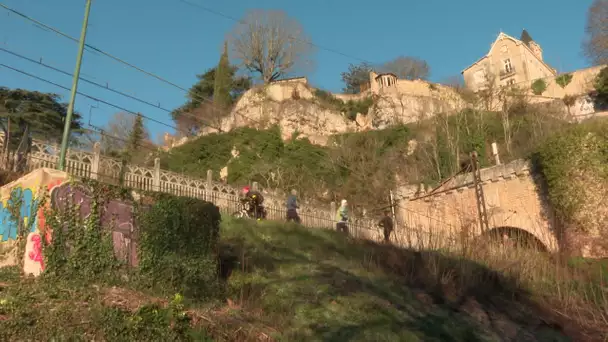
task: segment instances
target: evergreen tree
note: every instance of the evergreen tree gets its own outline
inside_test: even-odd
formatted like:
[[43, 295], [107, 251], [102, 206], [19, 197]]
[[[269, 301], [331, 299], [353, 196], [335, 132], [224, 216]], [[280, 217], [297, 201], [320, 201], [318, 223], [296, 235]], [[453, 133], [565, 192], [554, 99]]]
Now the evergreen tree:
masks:
[[[42, 140], [55, 143], [60, 143], [64, 127], [64, 122], [66, 114], [67, 104], [60, 102], [61, 98], [57, 94], [43, 93], [21, 89], [11, 89], [0, 86], [0, 131], [7, 137], [11, 137], [9, 141], [10, 148], [16, 148], [24, 137], [29, 138]], [[72, 118], [72, 123], [71, 128], [72, 138], [79, 136], [82, 132], [81, 118], [80, 114], [75, 112]]]
[[227, 43], [225, 43], [223, 52], [215, 72], [214, 92], [213, 97], [214, 106], [219, 110], [226, 110], [232, 104], [231, 89], [232, 82], [231, 67], [228, 57], [228, 48]]
[[127, 147], [125, 152], [125, 156], [127, 160], [131, 160], [133, 156], [137, 154], [139, 149], [142, 145], [145, 138], [145, 129], [143, 121], [143, 116], [140, 114], [138, 114], [135, 119], [132, 128], [129, 133]]

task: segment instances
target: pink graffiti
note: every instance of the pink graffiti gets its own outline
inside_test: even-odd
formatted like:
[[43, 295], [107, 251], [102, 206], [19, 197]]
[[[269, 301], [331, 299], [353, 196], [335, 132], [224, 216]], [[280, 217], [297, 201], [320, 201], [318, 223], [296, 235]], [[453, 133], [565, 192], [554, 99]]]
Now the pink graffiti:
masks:
[[44, 264], [42, 252], [42, 248], [41, 239], [40, 235], [31, 235], [30, 241], [32, 241], [33, 245], [33, 250], [29, 252], [29, 259], [35, 262], [39, 262], [41, 266], [41, 270], [44, 271]]

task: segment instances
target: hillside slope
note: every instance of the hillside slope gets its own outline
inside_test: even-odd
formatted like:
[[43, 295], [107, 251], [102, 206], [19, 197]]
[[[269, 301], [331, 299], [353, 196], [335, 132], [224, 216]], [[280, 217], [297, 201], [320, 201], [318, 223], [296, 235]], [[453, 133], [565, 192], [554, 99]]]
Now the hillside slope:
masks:
[[230, 271], [228, 296], [243, 310], [255, 314], [256, 319], [276, 331], [276, 337], [285, 341], [551, 341], [565, 341], [569, 340], [533, 302], [525, 291], [497, 273], [471, 261], [453, 259], [435, 252], [418, 252], [348, 239], [333, 231], [308, 229], [271, 223], [250, 227], [247, 222], [236, 222], [224, 228], [224, 260], [232, 261], [234, 268]]
[[471, 151], [476, 150], [481, 157], [482, 168], [494, 164], [491, 145], [494, 141], [498, 143], [500, 158], [503, 163], [529, 156], [546, 136], [563, 128], [566, 124], [550, 115], [532, 112], [515, 113], [506, 123], [501, 113], [464, 111], [456, 115], [440, 116], [414, 124], [392, 126], [381, 130], [335, 135], [329, 137], [329, 146], [318, 146], [305, 139], [283, 139], [284, 132], [279, 125], [263, 130], [247, 127], [239, 128], [227, 133], [206, 135], [188, 142], [161, 155], [162, 168], [204, 179], [209, 169], [213, 170], [215, 180], [222, 178], [231, 185], [238, 186], [257, 181], [264, 189], [288, 191], [295, 187], [303, 198], [325, 202], [345, 198], [361, 206], [378, 207], [378, 203], [384, 203], [389, 190], [395, 188], [397, 184], [435, 184], [459, 171]]
[[[347, 239], [333, 231], [315, 230], [269, 222], [260, 223], [230, 220], [223, 223], [220, 253], [225, 289], [220, 303], [194, 304], [184, 308], [167, 298], [159, 298], [130, 289], [129, 281], [113, 287], [106, 285], [80, 286], [69, 281], [50, 283], [43, 278], [35, 280], [19, 279], [3, 270], [0, 291], [0, 339], [16, 341], [23, 340], [64, 339], [77, 336], [102, 341], [145, 340], [155, 336], [168, 340], [191, 341], [213, 340], [220, 341], [555, 341], [570, 341], [551, 317], [537, 306], [527, 293], [508, 279], [478, 264], [464, 260], [457, 260], [432, 252], [416, 252]], [[193, 320], [190, 328], [179, 325], [181, 315], [189, 315]]]

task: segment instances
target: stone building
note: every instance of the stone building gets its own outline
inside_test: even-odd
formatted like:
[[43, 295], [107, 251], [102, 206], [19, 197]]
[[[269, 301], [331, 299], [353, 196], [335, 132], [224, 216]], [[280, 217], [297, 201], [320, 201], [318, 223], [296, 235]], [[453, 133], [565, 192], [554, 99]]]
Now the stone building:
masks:
[[489, 49], [488, 53], [462, 71], [465, 83], [468, 88], [474, 91], [480, 90], [489, 87], [493, 82], [495, 86], [503, 86], [519, 84], [525, 84], [540, 78], [553, 77], [557, 75], [557, 71], [546, 63], [543, 59], [543, 51], [540, 45], [534, 41], [527, 31], [523, 30], [520, 40], [501, 32], [498, 36]]

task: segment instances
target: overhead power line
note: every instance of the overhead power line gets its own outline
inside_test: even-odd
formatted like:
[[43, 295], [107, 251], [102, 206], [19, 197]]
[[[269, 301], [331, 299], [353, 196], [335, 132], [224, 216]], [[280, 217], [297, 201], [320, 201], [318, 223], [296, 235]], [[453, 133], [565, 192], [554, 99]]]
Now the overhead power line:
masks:
[[[77, 92], [78, 96], [79, 95], [115, 108], [122, 111], [136, 115], [140, 115], [148, 120], [176, 130], [177, 131], [181, 131], [180, 129], [174, 126], [161, 121], [123, 107], [90, 95], [81, 92]], [[55, 86], [62, 89], [69, 91], [71, 89], [69, 88], [49, 80], [32, 74], [17, 68], [12, 67], [3, 63], [0, 63], [0, 67], [1, 66], [16, 72], [38, 80]]]
[[[126, 61], [90, 44], [85, 44], [85, 48], [106, 56], [118, 62], [145, 74], [184, 92], [194, 98], [211, 104], [217, 109], [218, 109], [210, 98], [203, 95], [199, 92], [193, 92], [169, 80]], [[67, 34], [47, 24], [41, 22], [27, 15], [5, 5], [0, 2], [0, 6], [8, 11], [17, 15], [22, 18], [51, 31], [57, 34], [78, 43], [78, 39]], [[199, 8], [213, 14], [218, 15], [236, 22], [243, 22], [235, 18], [196, 3], [184, 0], [180, 0], [188, 4]], [[361, 61], [367, 62], [367, 61], [335, 50], [320, 46], [310, 42], [304, 41], [305, 43], [310, 44], [320, 49], [335, 53], [343, 56]]]
[[[149, 76], [157, 79], [161, 81], [179, 89], [187, 92], [187, 89], [165, 79], [164, 78], [153, 73], [145, 70], [122, 59], [89, 44], [85, 44], [85, 48], [94, 51], [132, 68]], [[5, 4], [0, 3], [0, 6], [8, 11], [17, 15], [22, 18], [32, 22], [59, 35], [71, 40], [75, 42], [79, 42], [78, 39], [63, 32], [58, 29], [46, 24], [39, 21], [5, 5]]]
[[[324, 50], [344, 57], [359, 61], [360, 62], [364, 62], [370, 64], [374, 64], [366, 60], [352, 55], [341, 52], [337, 50], [322, 46], [293, 36], [289, 36], [291, 39], [307, 44], [316, 48], [320, 50]], [[237, 23], [245, 23], [243, 20], [239, 19], [205, 6], [188, 0], [177, 0], [179, 1], [212, 14], [219, 16]]]
[[[104, 55], [116, 61], [172, 86], [189, 94], [193, 97], [197, 97], [200, 100], [213, 104], [212, 100], [195, 92], [192, 92], [164, 78], [139, 67], [89, 44], [85, 44], [86, 48]], [[73, 41], [78, 42], [77, 39], [59, 30], [30, 17], [5, 5], [0, 2], [1, 7], [23, 18]], [[167, 112], [172, 111], [125, 93], [115, 90], [92, 81], [80, 78], [86, 82], [116, 93]], [[209, 8], [192, 2], [187, 0], [180, 0], [180, 1], [199, 8], [210, 13], [221, 16], [236, 22], [242, 22], [242, 21]], [[83, 96], [126, 112], [132, 114], [139, 114], [135, 112], [101, 99], [85, 94], [79, 92], [78, 94]], [[56, 83], [3, 64], [0, 65], [12, 70], [67, 90], [69, 89]], [[47, 67], [61, 73], [72, 76], [71, 74], [64, 71], [7, 50], [0, 48], [3, 51]], [[306, 41], [300, 41], [328, 51], [361, 61], [367, 62], [365, 60], [330, 49], [322, 47]], [[191, 136], [191, 134], [164, 122], [142, 115], [142, 117]], [[220, 130], [216, 127], [210, 126], [202, 121], [202, 119], [191, 116], [205, 126]], [[356, 174], [356, 172], [343, 163], [339, 163], [345, 168]], [[242, 113], [234, 110], [233, 114], [245, 117]], [[248, 121], [260, 123], [260, 121], [246, 117]]]
[[[79, 77], [79, 79], [87, 83], [109, 91], [136, 101], [142, 103], [169, 113], [171, 112], [171, 110], [164, 108], [159, 104], [157, 105], [145, 100], [143, 100], [134, 96], [112, 88], [107, 84], [105, 85], [88, 79], [83, 77]], [[0, 47], [0, 51], [10, 54], [14, 56], [55, 71], [71, 77], [73, 76], [73, 74], [50, 65], [43, 62], [42, 59], [36, 60], [7, 49]]]
[[[163, 107], [159, 104], [155, 104], [118, 90], [112, 88], [106, 83], [105, 85], [85, 78], [80, 76], [79, 79], [87, 83], [122, 96], [161, 110], [168, 113], [172, 113], [172, 111], [168, 109]], [[43, 63], [41, 58], [38, 60], [28, 57], [7, 49], [0, 47], [0, 51], [7, 53], [19, 58], [26, 60], [30, 62], [71, 77], [73, 76], [73, 74], [64, 70], [62, 70], [51, 65]], [[201, 119], [189, 113], [182, 113], [195, 119], [199, 120], [202, 125], [214, 129], [221, 130], [220, 128], [212, 126], [208, 123], [206, 123]]]

